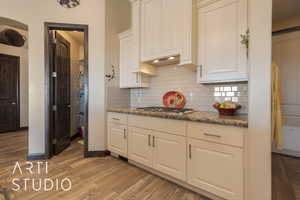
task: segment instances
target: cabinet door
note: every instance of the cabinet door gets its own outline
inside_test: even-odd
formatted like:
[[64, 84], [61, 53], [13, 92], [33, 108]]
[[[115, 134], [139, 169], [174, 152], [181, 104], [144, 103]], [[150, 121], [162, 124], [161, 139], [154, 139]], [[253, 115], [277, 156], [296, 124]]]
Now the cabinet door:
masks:
[[200, 67], [198, 74], [198, 82], [213, 82], [238, 81], [247, 80], [247, 51], [245, 45], [241, 44], [241, 34], [245, 34], [247, 30], [247, 0], [221, 0], [210, 5], [200, 8], [198, 14], [199, 20], [199, 45], [200, 49], [199, 62]]
[[200, 140], [188, 139], [189, 156], [188, 163], [188, 183], [195, 186], [212, 193], [223, 198], [233, 200], [243, 200], [243, 150], [238, 148], [207, 142]]
[[182, 9], [184, 2], [185, 1], [179, 0], [161, 0], [162, 2], [162, 11], [161, 26], [160, 43], [161, 45], [159, 55], [160, 53], [160, 57], [165, 57], [179, 54], [180, 42], [181, 44], [182, 38], [182, 26], [183, 24]]
[[138, 128], [129, 127], [129, 139], [128, 146], [129, 144], [128, 155], [129, 159], [149, 167], [152, 167], [152, 151], [153, 149], [151, 143], [151, 136], [149, 130]]
[[179, 136], [163, 133], [152, 131], [153, 141], [153, 168], [161, 172], [181, 180], [184, 181], [186, 180], [186, 137]]
[[112, 152], [122, 156], [127, 157], [127, 133], [126, 126], [118, 124], [110, 123], [108, 125], [108, 150]]
[[121, 34], [120, 35], [120, 88], [127, 88], [138, 87], [138, 77], [137, 73], [133, 73], [134, 70], [135, 72], [136, 60], [135, 51], [130, 51], [135, 48], [134, 47], [135, 44], [133, 38], [131, 31], [128, 31]]
[[134, 65], [132, 68], [133, 72], [139, 72], [140, 70], [140, 39], [141, 35], [140, 31], [141, 23], [141, 15], [140, 17], [141, 9], [141, 2], [139, 1], [133, 1], [131, 5], [131, 27], [133, 40], [132, 42], [133, 48], [129, 50], [131, 51], [133, 55], [133, 59]]
[[160, 57], [159, 55], [161, 44], [160, 45], [161, 30], [162, 8], [162, 1], [160, 0], [142, 0], [142, 6], [141, 19], [142, 17], [141, 26], [141, 61], [148, 61]]

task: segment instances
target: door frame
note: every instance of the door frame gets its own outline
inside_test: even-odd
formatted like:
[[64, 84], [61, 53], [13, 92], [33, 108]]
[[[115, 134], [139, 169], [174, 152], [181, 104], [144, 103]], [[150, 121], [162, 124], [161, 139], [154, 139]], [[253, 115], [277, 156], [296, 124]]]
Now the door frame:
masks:
[[51, 72], [52, 62], [50, 58], [52, 55], [51, 51], [49, 51], [50, 46], [49, 39], [50, 39], [49, 34], [50, 30], [75, 31], [80, 31], [84, 33], [84, 61], [85, 67], [84, 86], [86, 94], [84, 97], [84, 105], [86, 111], [84, 117], [84, 151], [83, 153], [84, 157], [88, 157], [88, 125], [89, 105], [88, 101], [89, 97], [89, 68], [88, 64], [89, 56], [88, 52], [89, 46], [88, 39], [89, 33], [89, 29], [88, 25], [78, 24], [70, 24], [60, 23], [44, 22], [44, 32], [45, 38], [44, 42], [45, 46], [45, 155], [49, 160], [53, 155], [53, 148], [52, 141], [53, 137], [52, 124], [52, 110], [51, 106], [52, 96], [51, 89], [52, 91], [52, 81]]
[[[17, 112], [16, 121], [17, 127], [16, 125], [16, 130], [8, 131], [4, 131], [3, 133], [11, 132], [20, 130], [20, 56], [11, 55], [0, 53], [0, 55], [4, 56], [8, 58], [13, 58], [17, 59], [17, 89], [16, 93], [17, 99], [16, 101], [17, 105]], [[1, 130], [0, 132], [1, 134]]]

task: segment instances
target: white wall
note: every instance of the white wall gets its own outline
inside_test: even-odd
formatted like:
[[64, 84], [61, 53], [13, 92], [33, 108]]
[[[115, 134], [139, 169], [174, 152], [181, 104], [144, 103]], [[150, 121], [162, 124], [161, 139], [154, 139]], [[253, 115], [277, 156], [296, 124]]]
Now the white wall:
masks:
[[[26, 42], [24, 46], [20, 47], [9, 46], [4, 44], [0, 44], [0, 52], [1, 54], [5, 54], [12, 55], [20, 57], [20, 127], [28, 127], [28, 43]], [[7, 26], [1, 26], [1, 23], [0, 25], [0, 31], [1, 31], [7, 28], [16, 30], [27, 38], [27, 31]]]
[[44, 22], [72, 23], [75, 24], [89, 24], [89, 145], [88, 149], [91, 151], [98, 151], [105, 150], [105, 127], [105, 111], [104, 102], [105, 96], [104, 69], [105, 27], [105, 0], [88, 0], [82, 1], [79, 7], [72, 9], [66, 9], [62, 7], [55, 1], [44, 1], [28, 0], [24, 1], [16, 0], [1, 0], [0, 16], [13, 19], [28, 25], [29, 29], [29, 120], [29, 154], [39, 154], [45, 152], [45, 75], [44, 40]]
[[111, 65], [115, 66], [115, 70], [116, 74], [115, 79], [107, 83], [107, 106], [128, 107], [130, 102], [130, 97], [128, 89], [120, 89], [120, 84], [119, 61], [120, 45], [118, 34], [130, 28], [131, 14], [130, 9], [130, 5], [129, 1], [125, 0], [108, 0], [106, 6], [106, 72], [111, 74]]

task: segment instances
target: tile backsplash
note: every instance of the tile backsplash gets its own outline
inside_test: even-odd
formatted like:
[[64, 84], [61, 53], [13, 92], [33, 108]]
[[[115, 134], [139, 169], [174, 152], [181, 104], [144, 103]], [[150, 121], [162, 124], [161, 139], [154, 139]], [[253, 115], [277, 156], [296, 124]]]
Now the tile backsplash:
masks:
[[172, 90], [178, 91], [184, 94], [187, 101], [186, 108], [191, 108], [202, 111], [216, 111], [212, 108], [212, 104], [217, 101], [222, 102], [222, 101], [231, 100], [237, 102], [242, 105], [241, 113], [248, 113], [248, 83], [234, 83], [216, 84], [204, 85], [196, 83], [196, 73], [185, 67], [181, 67], [174, 65], [169, 66], [158, 67], [156, 76], [151, 78], [150, 88], [134, 89], [130, 89], [130, 106], [134, 108], [136, 107], [155, 106], [163, 106], [162, 102], [162, 98], [165, 93]]

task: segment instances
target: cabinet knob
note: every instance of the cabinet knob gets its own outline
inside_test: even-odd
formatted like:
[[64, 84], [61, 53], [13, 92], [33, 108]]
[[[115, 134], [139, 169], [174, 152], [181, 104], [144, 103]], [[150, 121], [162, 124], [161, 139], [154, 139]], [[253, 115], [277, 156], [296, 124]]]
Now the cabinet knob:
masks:
[[16, 102], [12, 102], [12, 105], [16, 105]]

